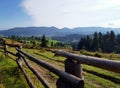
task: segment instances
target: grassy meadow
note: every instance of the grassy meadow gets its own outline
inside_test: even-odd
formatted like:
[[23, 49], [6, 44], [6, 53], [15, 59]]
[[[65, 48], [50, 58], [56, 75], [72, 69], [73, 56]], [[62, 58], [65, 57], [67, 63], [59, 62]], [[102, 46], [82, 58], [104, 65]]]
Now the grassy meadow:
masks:
[[0, 88], [28, 88], [28, 86], [25, 79], [24, 78], [23, 74], [22, 74], [17, 65], [16, 62], [7, 57], [4, 56], [3, 53], [0, 52]]
[[[4, 53], [0, 53], [0, 79], [1, 77], [0, 84], [0, 88], [29, 88], [26, 82], [23, 74], [22, 74], [15, 61], [11, 60], [11, 58], [16, 59], [16, 57], [9, 55], [11, 57], [6, 57], [2, 54]], [[64, 70], [64, 65], [63, 63], [66, 58], [58, 56], [53, 56], [55, 55], [51, 52], [43, 50], [33, 49], [24, 49], [23, 47], [23, 51], [31, 55], [48, 63], [62, 70]], [[83, 72], [85, 83], [85, 88], [120, 88], [120, 84], [118, 83], [113, 82], [109, 80], [105, 79], [93, 74], [86, 71]], [[50, 72], [42, 67], [28, 60], [31, 64], [31, 65], [37, 69], [40, 73], [49, 83], [52, 87], [52, 88], [56, 88], [55, 84], [58, 77], [54, 74], [51, 72]], [[83, 65], [83, 68], [86, 70], [97, 72], [97, 73], [109, 76], [115, 78], [120, 79], [120, 74], [119, 74], [112, 72], [101, 69], [94, 67], [86, 65]], [[25, 70], [29, 75], [33, 81], [37, 88], [45, 88], [42, 85], [29, 69], [25, 66]], [[101, 57], [108, 59], [116, 59], [114, 60], [119, 60], [119, 55], [113, 54], [104, 54], [101, 53]], [[15, 52], [17, 51], [13, 48], [8, 47], [9, 50], [13, 52]], [[73, 52], [79, 54], [81, 53], [79, 52]], [[95, 53], [91, 53], [91, 56], [92, 55], [96, 54]], [[88, 52], [89, 53], [90, 55], [90, 52]], [[111, 57], [111, 55], [112, 55], [112, 58]]]

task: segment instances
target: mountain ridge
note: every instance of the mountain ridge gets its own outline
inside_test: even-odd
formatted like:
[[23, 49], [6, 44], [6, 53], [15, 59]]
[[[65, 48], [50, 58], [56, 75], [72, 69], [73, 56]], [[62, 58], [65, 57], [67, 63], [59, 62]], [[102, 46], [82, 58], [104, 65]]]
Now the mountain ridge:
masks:
[[58, 28], [53, 26], [51, 27], [44, 27], [46, 26], [37, 27], [31, 26], [33, 27], [18, 27], [5, 30], [1, 30], [0, 33], [0, 35], [7, 36], [15, 35], [18, 36], [40, 36], [44, 34], [45, 35], [49, 37], [56, 36], [63, 36], [71, 34], [78, 34], [87, 35], [95, 33], [93, 32], [98, 32], [107, 33], [105, 32], [113, 30], [115, 33], [120, 33], [120, 28], [111, 28], [97, 27], [83, 27], [69, 28]]

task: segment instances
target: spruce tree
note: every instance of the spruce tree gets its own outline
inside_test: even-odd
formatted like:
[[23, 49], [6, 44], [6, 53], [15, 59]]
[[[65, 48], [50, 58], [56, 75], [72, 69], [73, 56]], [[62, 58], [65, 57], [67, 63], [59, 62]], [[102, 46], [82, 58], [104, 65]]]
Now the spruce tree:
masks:
[[40, 46], [43, 47], [47, 47], [47, 43], [45, 35], [43, 35], [41, 39], [41, 43]]
[[95, 32], [93, 37], [93, 41], [92, 46], [93, 51], [96, 51], [99, 47], [98, 37], [98, 33], [96, 32]]

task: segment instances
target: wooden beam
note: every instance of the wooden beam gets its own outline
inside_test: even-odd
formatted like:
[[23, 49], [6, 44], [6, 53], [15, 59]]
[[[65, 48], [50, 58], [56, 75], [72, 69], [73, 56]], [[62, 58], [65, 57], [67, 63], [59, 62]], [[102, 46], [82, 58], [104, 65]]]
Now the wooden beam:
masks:
[[7, 53], [12, 54], [10, 55], [16, 56], [16, 54], [12, 52], [7, 50]]
[[35, 87], [32, 82], [30, 78], [26, 72], [25, 71], [22, 65], [21, 58], [18, 58], [16, 61], [19, 67], [23, 73], [29, 86], [31, 88], [35, 88]]
[[120, 73], [120, 61], [110, 60], [108, 60], [101, 58], [94, 57], [82, 55], [78, 55], [66, 52], [60, 51], [52, 50], [53, 53], [55, 53], [55, 55], [63, 56], [64, 57], [79, 61], [81, 64], [85, 64], [90, 65], [92, 66], [101, 68], [107, 70], [112, 71], [118, 73]]
[[50, 86], [45, 79], [41, 76], [39, 72], [32, 67], [27, 61], [24, 57], [23, 59], [24, 61], [30, 70], [34, 73], [44, 86], [46, 88], [53, 88], [51, 87]]

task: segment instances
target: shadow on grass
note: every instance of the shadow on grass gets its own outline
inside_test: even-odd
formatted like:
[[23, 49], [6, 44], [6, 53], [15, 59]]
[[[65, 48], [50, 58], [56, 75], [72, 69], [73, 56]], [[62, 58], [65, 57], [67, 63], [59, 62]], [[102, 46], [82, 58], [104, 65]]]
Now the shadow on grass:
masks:
[[102, 74], [99, 73], [91, 70], [83, 69], [83, 71], [87, 72], [94, 75], [98, 76], [107, 80], [109, 80], [115, 83], [120, 84], [120, 79], [110, 76]]

